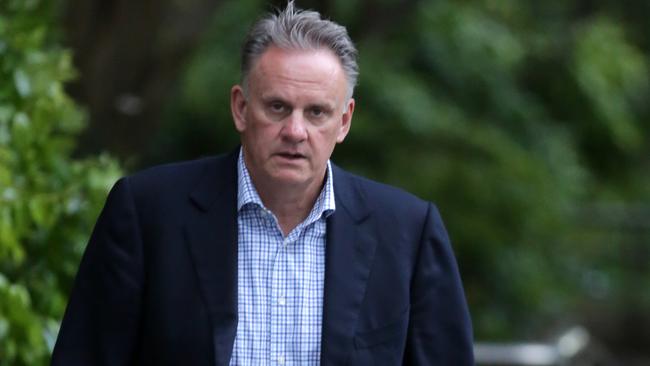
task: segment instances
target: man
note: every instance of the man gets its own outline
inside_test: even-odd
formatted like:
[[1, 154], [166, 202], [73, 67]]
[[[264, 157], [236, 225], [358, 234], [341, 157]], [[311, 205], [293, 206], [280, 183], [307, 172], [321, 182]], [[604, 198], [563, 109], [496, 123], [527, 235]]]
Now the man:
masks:
[[344, 28], [311, 12], [296, 10], [291, 1], [283, 12], [261, 19], [251, 30], [243, 48], [241, 84], [231, 88], [231, 109], [242, 146], [229, 155], [154, 168], [120, 180], [111, 191], [83, 258], [53, 356], [53, 365], [435, 365], [463, 366], [473, 364], [470, 321], [456, 264], [436, 207], [402, 191], [349, 174], [329, 162], [335, 144], [342, 142], [349, 131], [355, 104], [352, 94], [357, 76], [356, 51]]

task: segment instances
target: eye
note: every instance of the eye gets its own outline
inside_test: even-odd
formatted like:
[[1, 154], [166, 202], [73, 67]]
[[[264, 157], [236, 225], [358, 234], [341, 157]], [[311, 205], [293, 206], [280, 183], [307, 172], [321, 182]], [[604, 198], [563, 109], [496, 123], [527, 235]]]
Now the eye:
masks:
[[317, 116], [317, 117], [322, 115], [323, 114], [323, 110], [321, 108], [317, 107], [313, 108], [312, 107], [311, 113], [313, 116]]
[[282, 113], [284, 112], [286, 108], [284, 104], [280, 102], [272, 102], [269, 104], [269, 108], [271, 112], [276, 113]]
[[314, 106], [310, 108], [308, 112], [310, 117], [319, 119], [325, 117], [328, 113], [328, 111], [324, 108], [320, 106]]

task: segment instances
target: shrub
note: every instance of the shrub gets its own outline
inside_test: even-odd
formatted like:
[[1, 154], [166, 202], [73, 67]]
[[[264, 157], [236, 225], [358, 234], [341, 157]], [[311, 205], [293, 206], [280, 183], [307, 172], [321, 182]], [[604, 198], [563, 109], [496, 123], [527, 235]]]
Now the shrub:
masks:
[[108, 190], [120, 173], [119, 165], [107, 155], [83, 159], [72, 158], [75, 139], [85, 123], [84, 113], [65, 92], [64, 83], [74, 77], [70, 52], [57, 44], [53, 26], [53, 5], [34, 1], [10, 0], [0, 3], [0, 365], [43, 365], [48, 361], [75, 272], [89, 234]]

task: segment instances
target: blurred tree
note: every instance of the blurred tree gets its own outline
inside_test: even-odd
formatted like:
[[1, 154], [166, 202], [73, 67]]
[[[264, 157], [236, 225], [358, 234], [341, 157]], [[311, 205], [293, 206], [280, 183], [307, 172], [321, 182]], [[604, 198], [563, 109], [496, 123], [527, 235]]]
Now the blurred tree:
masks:
[[84, 114], [63, 91], [63, 83], [74, 77], [70, 52], [57, 46], [52, 17], [56, 4], [44, 1], [9, 0], [0, 3], [0, 366], [46, 365], [57, 332], [59, 319], [63, 314], [72, 280], [91, 229], [108, 190], [120, 172], [117, 163], [106, 156], [77, 160], [69, 158], [76, 137], [84, 125]]
[[70, 93], [80, 102], [89, 107], [90, 127], [82, 133], [79, 149], [84, 153], [95, 153], [107, 148], [123, 158], [129, 158], [141, 151], [151, 133], [159, 126], [160, 116], [180, 71], [221, 1], [217, 0], [151, 1], [107, 0], [69, 0], [64, 2], [65, 27], [68, 43], [75, 51], [75, 65], [83, 76], [68, 86]]

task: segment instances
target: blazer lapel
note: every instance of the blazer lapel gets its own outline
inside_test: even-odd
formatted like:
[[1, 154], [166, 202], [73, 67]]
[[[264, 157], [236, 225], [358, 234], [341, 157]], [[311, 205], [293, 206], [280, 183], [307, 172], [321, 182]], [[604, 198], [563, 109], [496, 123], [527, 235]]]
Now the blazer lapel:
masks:
[[353, 345], [354, 333], [376, 245], [369, 223], [369, 214], [363, 194], [345, 172], [335, 166], [333, 172], [336, 203], [336, 211], [328, 218], [327, 227], [326, 259], [321, 350], [321, 365], [344, 365]]
[[237, 210], [236, 201], [237, 193], [236, 152], [226, 157], [218, 159], [215, 164], [209, 164], [202, 178], [190, 198], [196, 207], [187, 218], [185, 232], [204, 300], [207, 305], [213, 328], [213, 339], [216, 365], [228, 365], [230, 359], [237, 327]]

